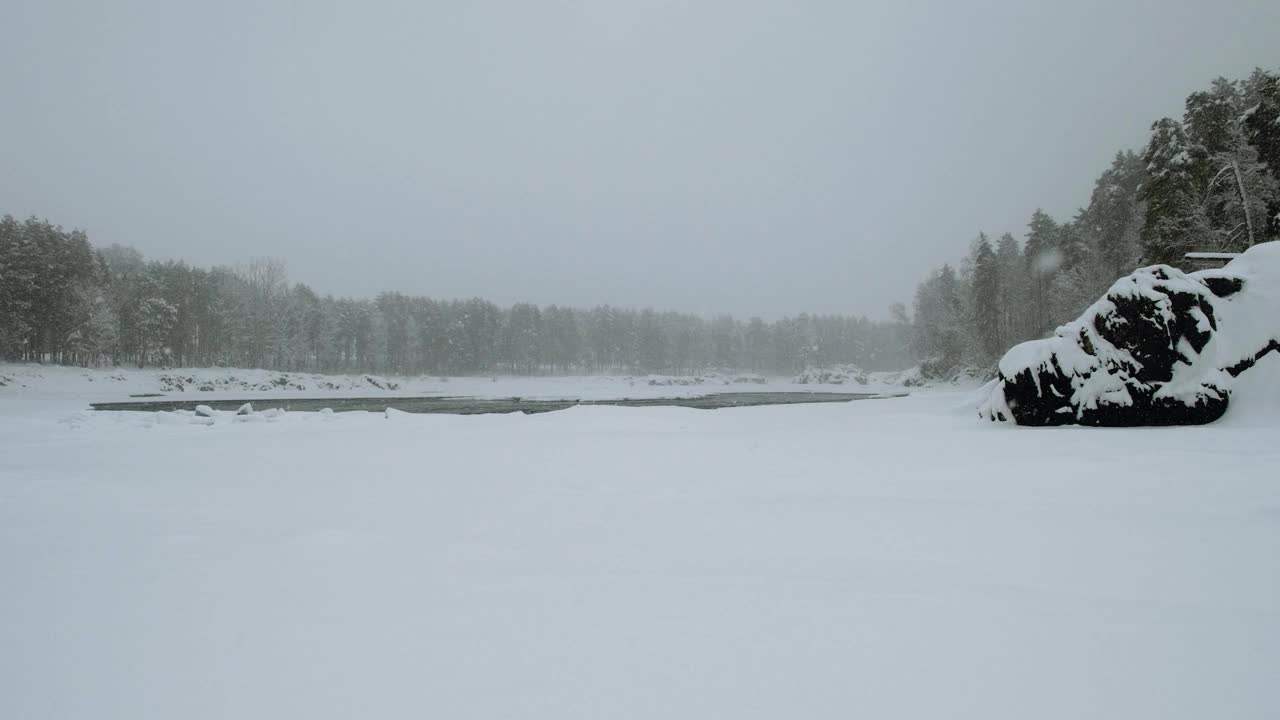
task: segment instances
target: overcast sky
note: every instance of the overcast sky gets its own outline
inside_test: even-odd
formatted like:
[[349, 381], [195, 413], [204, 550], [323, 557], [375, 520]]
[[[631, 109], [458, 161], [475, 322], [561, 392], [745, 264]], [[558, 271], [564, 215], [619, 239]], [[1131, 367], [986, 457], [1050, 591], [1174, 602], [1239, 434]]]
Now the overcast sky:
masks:
[[203, 267], [269, 255], [286, 259], [291, 277], [323, 292], [368, 296], [386, 288], [427, 295], [589, 306], [601, 303], [773, 317], [807, 310], [885, 316], [890, 301], [909, 301], [915, 284], [933, 265], [959, 257], [977, 231], [1021, 233], [1035, 206], [1064, 219], [1086, 201], [1094, 179], [1118, 148], [1140, 147], [1154, 118], [1180, 114], [1183, 97], [1218, 75], [1242, 78], [1253, 66], [1280, 66], [1280, 2], [854, 2], [645, 0], [385, 2], [77, 2], [0, 0], [0, 214], [34, 215], [87, 230], [95, 244], [126, 243], [155, 258], [181, 258]]

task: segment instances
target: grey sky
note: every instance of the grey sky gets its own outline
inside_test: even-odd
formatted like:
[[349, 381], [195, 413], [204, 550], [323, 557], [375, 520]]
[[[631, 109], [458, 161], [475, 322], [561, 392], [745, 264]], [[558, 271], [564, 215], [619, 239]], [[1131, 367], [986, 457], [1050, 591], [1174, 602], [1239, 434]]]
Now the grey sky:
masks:
[[774, 317], [807, 310], [885, 316], [890, 301], [907, 300], [928, 268], [959, 256], [976, 231], [1020, 233], [1037, 204], [1061, 219], [1086, 201], [1093, 180], [1117, 149], [1141, 145], [1154, 118], [1180, 113], [1182, 97], [1219, 75], [1242, 77], [1253, 67], [1280, 65], [1280, 1], [906, 3], [586, 0], [579, 2], [76, 2], [0, 0], [0, 213], [35, 215], [88, 230], [95, 244], [131, 243], [150, 257], [178, 257], [203, 266], [269, 255], [287, 258], [291, 277], [334, 294], [371, 295], [379, 290], [586, 306], [602, 303]]

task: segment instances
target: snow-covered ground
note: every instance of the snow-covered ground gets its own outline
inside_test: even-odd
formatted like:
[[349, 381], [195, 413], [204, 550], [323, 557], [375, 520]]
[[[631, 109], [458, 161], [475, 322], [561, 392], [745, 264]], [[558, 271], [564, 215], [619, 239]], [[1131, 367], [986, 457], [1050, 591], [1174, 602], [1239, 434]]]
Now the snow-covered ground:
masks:
[[[1156, 429], [1020, 428], [977, 420], [972, 392], [926, 390], [905, 398], [840, 404], [723, 409], [581, 407], [542, 415], [288, 414], [255, 422], [220, 418], [213, 426], [169, 423], [155, 413], [88, 413], [83, 404], [149, 390], [132, 372], [109, 388], [70, 376], [0, 386], [0, 718], [983, 718], [1275, 718], [1280, 714], [1280, 360], [1272, 355], [1237, 388], [1226, 419], [1210, 426]], [[454, 380], [439, 387], [444, 394], [553, 395], [584, 396], [625, 380]]]

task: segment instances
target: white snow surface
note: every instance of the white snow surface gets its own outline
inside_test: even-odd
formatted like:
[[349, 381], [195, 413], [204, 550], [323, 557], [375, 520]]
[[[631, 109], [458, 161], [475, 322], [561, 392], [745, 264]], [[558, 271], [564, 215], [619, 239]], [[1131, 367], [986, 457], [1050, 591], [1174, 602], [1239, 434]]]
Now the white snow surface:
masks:
[[[84, 412], [84, 402], [145, 390], [144, 374], [126, 373], [107, 390], [72, 371], [39, 369], [45, 379], [0, 387], [0, 713], [2, 718], [849, 718], [1274, 718], [1280, 716], [1280, 390], [1280, 361], [1273, 354], [1241, 379], [1226, 419], [1210, 426], [1151, 429], [1025, 428], [974, 420], [975, 392], [924, 391], [907, 398], [837, 404], [724, 409], [582, 407], [540, 415], [449, 416], [396, 413], [219, 413], [197, 426], [189, 414]], [[447, 394], [494, 384], [530, 397], [603, 393], [624, 379], [450, 380]]]
[[1245, 284], [1242, 291], [1224, 299], [1216, 299], [1214, 304], [1221, 332], [1214, 336], [1219, 347], [1216, 360], [1219, 367], [1228, 367], [1257, 352], [1271, 341], [1280, 338], [1280, 242], [1267, 242], [1252, 247], [1221, 269], [1200, 271], [1192, 276], [1208, 277], [1222, 275], [1242, 278]]

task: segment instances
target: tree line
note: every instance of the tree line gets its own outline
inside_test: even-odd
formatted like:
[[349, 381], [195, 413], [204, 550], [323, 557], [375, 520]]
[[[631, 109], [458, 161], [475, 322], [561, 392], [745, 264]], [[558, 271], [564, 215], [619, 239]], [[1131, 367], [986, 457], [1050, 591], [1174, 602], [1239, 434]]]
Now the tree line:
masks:
[[1057, 326], [1076, 318], [1119, 278], [1144, 265], [1161, 263], [1182, 267], [1185, 253], [1198, 251], [1239, 252], [1256, 243], [1280, 239], [1280, 72], [1257, 69], [1243, 82], [1221, 78], [1187, 98], [1182, 119], [1163, 118], [1152, 124], [1150, 140], [1141, 152], [1121, 151], [1095, 182], [1088, 204], [1063, 223], [1036, 209], [1022, 241], [1007, 233], [993, 241], [983, 232], [976, 237], [960, 267], [945, 265], [931, 273], [918, 287], [914, 297], [910, 346], [926, 376], [947, 377], [971, 368], [988, 371], [1005, 350], [1016, 343], [1049, 335]]
[[504, 373], [622, 372], [688, 374], [712, 370], [784, 374], [843, 362], [872, 370], [908, 366], [907, 327], [901, 322], [879, 322], [860, 317], [803, 314], [770, 322], [755, 317], [743, 322], [726, 314], [710, 319], [688, 314], [601, 306], [588, 310], [520, 303], [504, 308], [483, 299], [441, 300], [386, 291], [372, 300], [322, 296], [303, 283], [291, 283], [281, 260], [257, 260], [235, 267], [196, 268], [179, 261], [147, 261], [136, 249], [118, 245], [95, 249], [83, 231], [69, 231], [36, 217], [21, 222], [8, 215], [0, 219], [0, 357], [10, 360], [86, 365], [232, 366], [296, 371], [450, 375]]

